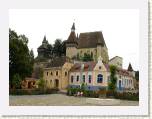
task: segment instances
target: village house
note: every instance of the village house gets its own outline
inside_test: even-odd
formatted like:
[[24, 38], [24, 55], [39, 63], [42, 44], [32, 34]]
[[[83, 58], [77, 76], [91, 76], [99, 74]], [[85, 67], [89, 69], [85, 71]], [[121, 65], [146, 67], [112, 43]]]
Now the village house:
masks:
[[[104, 63], [103, 62], [101, 57], [99, 57], [97, 62], [86, 62], [78, 63], [74, 64], [74, 65], [71, 69], [69, 75], [69, 86], [72, 87], [79, 87], [83, 84], [82, 83], [86, 84], [87, 91], [88, 90], [92, 90], [107, 89], [108, 87], [108, 83], [110, 80], [110, 74], [109, 65]], [[119, 91], [131, 89], [134, 89], [134, 85], [133, 83], [134, 77], [132, 71], [125, 70], [120, 68], [119, 67], [116, 71], [117, 83], [117, 90]]]
[[45, 81], [48, 89], [49, 88], [65, 89], [67, 89], [68, 85], [68, 82], [69, 78], [68, 80], [69, 71], [73, 65], [72, 61], [67, 57], [63, 56], [64, 57], [57, 57], [52, 60], [46, 67], [45, 69], [44, 67], [43, 78]]

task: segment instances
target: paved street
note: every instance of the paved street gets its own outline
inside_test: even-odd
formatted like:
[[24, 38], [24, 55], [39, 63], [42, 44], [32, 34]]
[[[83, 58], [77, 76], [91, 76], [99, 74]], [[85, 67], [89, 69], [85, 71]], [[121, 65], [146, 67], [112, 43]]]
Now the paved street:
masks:
[[137, 101], [130, 101], [114, 99], [106, 99], [94, 98], [78, 97], [68, 96], [64, 94], [51, 94], [47, 95], [33, 95], [15, 96], [9, 96], [10, 106], [138, 106], [139, 104], [139, 102]]

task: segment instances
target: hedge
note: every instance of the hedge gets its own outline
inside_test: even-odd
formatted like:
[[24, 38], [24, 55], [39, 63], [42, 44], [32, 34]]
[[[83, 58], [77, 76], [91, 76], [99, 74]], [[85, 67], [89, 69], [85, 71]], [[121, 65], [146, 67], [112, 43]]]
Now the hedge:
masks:
[[96, 98], [100, 97], [109, 98], [114, 98], [118, 99], [127, 100], [139, 101], [139, 93], [124, 92], [118, 92], [106, 90], [93, 91], [89, 90], [82, 90], [79, 88], [68, 88], [67, 95], [71, 96], [75, 96], [74, 95], [78, 93], [76, 92], [83, 92], [83, 96], [86, 97], [92, 97]]
[[57, 93], [58, 89], [10, 89], [9, 91], [9, 95], [37, 95], [46, 94], [50, 94]]

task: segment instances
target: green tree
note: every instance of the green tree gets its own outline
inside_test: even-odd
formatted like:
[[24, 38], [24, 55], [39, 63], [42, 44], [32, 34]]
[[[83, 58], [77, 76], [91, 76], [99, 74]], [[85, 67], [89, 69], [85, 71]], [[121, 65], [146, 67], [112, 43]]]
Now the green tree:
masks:
[[18, 74], [23, 81], [25, 77], [30, 76], [31, 76], [33, 70], [34, 56], [32, 49], [30, 52], [29, 50], [27, 44], [28, 46], [28, 38], [24, 35], [20, 35], [18, 36], [16, 32], [10, 29], [9, 30], [9, 83], [11, 88], [13, 86], [12, 79], [13, 81], [13, 76], [16, 74]]
[[48, 58], [52, 58], [53, 52], [53, 46], [50, 44], [48, 44], [48, 48], [46, 54], [47, 59]]
[[136, 71], [135, 74], [135, 78], [138, 82], [139, 80], [139, 71]]
[[18, 74], [14, 74], [13, 77], [12, 81], [13, 87], [13, 88], [17, 89], [21, 88], [21, 80], [22, 82], [20, 75]]
[[85, 91], [85, 89], [86, 85], [83, 83], [82, 82], [80, 89], [82, 90], [80, 91]]
[[116, 84], [117, 80], [116, 73], [116, 68], [117, 70], [116, 66], [112, 65], [110, 67], [110, 81], [108, 85], [108, 89], [112, 91], [115, 91], [116, 89]]
[[84, 53], [84, 57], [82, 57], [82, 60], [87, 62], [88, 61], [93, 61], [93, 58], [90, 54]]
[[46, 89], [46, 83], [44, 79], [42, 78], [38, 80], [38, 88], [41, 89]]
[[66, 56], [66, 44], [64, 40], [62, 43], [62, 55]]
[[56, 39], [54, 44], [53, 47], [53, 55], [56, 56], [60, 57], [62, 54], [62, 41], [60, 39]]
[[21, 35], [19, 35], [19, 40], [22, 40], [24, 44], [26, 44], [27, 46], [28, 42], [28, 38], [23, 34]]

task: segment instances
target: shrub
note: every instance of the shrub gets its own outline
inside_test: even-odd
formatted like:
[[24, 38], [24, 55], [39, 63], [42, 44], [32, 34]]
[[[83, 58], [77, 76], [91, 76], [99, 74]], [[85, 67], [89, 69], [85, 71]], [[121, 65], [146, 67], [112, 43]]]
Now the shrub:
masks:
[[35, 95], [48, 94], [52, 94], [57, 92], [59, 90], [55, 89], [10, 89], [9, 94], [12, 95]]
[[131, 100], [138, 101], [139, 99], [139, 93], [125, 92], [117, 92], [111, 91], [107, 91], [106, 93], [106, 97], [112, 97], [118, 99], [127, 100]]
[[12, 82], [14, 88], [17, 89], [21, 88], [21, 80], [22, 82], [20, 75], [18, 74], [14, 74]]
[[46, 87], [46, 83], [44, 79], [41, 78], [37, 83], [38, 83], [38, 88], [43, 89]]
[[114, 97], [116, 92], [112, 90], [108, 90], [107, 92], [106, 90], [106, 97]]
[[139, 93], [125, 92], [122, 93], [118, 92], [114, 94], [116, 95], [114, 97], [117, 99], [130, 100], [138, 101], [139, 99]]

